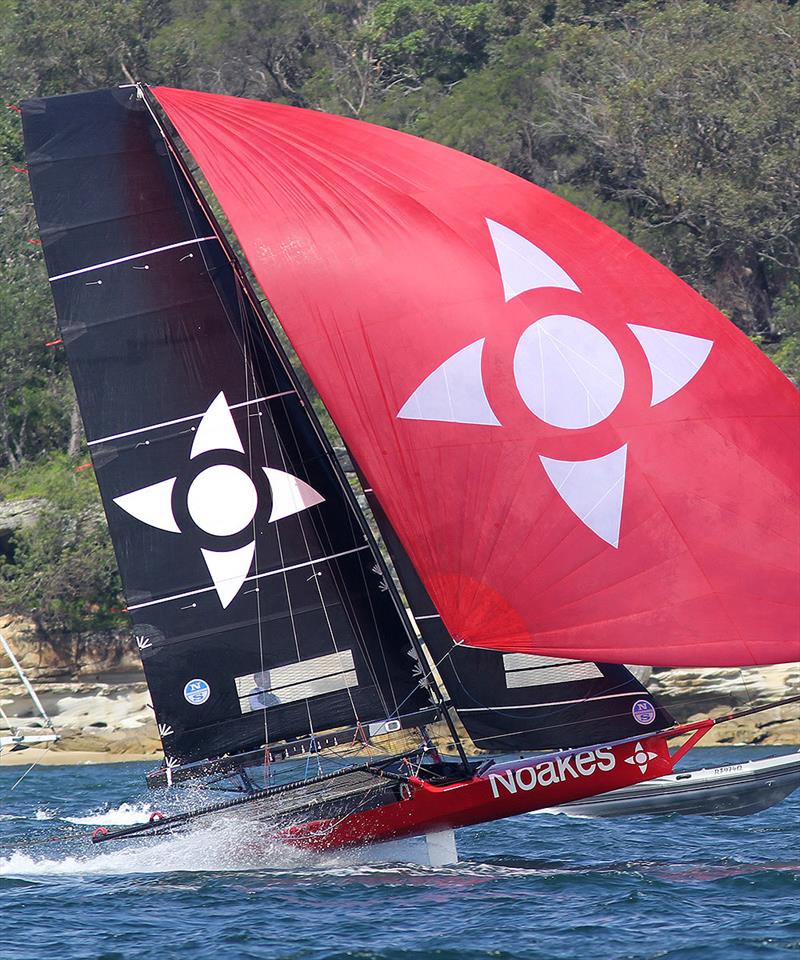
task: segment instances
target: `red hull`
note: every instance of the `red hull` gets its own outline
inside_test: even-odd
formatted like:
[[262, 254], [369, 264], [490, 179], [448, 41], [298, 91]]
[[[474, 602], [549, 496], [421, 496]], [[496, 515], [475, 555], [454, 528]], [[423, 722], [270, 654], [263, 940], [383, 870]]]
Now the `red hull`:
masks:
[[[383, 841], [449, 828], [457, 828], [556, 806], [670, 774], [676, 762], [714, 723], [709, 720], [638, 740], [555, 755], [549, 758], [532, 759], [496, 764], [471, 779], [437, 787], [413, 777], [406, 788], [408, 796], [403, 800], [336, 820], [321, 820], [291, 827], [281, 831], [281, 836], [299, 846], [317, 849], [333, 849]], [[667, 739], [686, 733], [695, 734], [677, 751], [670, 755]]]

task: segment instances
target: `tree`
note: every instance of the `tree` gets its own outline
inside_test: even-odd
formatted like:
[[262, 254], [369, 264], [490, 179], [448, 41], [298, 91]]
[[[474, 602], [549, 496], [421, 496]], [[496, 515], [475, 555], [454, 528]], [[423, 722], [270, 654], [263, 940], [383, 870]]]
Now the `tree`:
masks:
[[477, 155], [555, 191], [627, 235], [699, 289], [757, 341], [789, 375], [800, 380], [800, 293], [796, 280], [800, 239], [800, 175], [796, 158], [800, 133], [799, 6], [784, 0], [339, 0], [30, 0], [0, 0], [0, 364], [0, 496], [41, 495], [38, 476], [56, 493], [35, 534], [20, 535], [14, 560], [0, 576], [0, 603], [38, 611], [42, 624], [76, 630], [106, 622], [118, 588], [111, 549], [89, 472], [75, 473], [82, 436], [62, 348], [44, 346], [58, 337], [26, 179], [18, 113], [6, 107], [26, 96], [43, 96], [130, 82], [133, 78], [324, 109], [414, 132]]
[[571, 25], [557, 30], [558, 57], [546, 80], [551, 93], [552, 117], [585, 160], [576, 180], [591, 181], [602, 197], [624, 203], [632, 219], [634, 237], [718, 304], [746, 331], [775, 337], [772, 315], [775, 298], [797, 265], [800, 242], [800, 171], [796, 159], [800, 134], [800, 90], [797, 52], [800, 47], [800, 11], [783, 3], [741, 2], [729, 5], [691, 0], [667, 4], [627, 4], [601, 30]]
[[107, 630], [120, 624], [121, 586], [96, 483], [90, 470], [74, 471], [72, 462], [62, 453], [36, 465], [29, 465], [10, 477], [0, 480], [0, 495], [16, 496], [19, 492], [38, 496], [45, 503], [32, 527], [18, 530], [13, 538], [11, 558], [0, 556], [0, 608], [32, 616], [43, 636], [84, 631]]
[[2, 104], [0, 121], [0, 466], [16, 466], [47, 448], [65, 442], [68, 416], [64, 412], [70, 389], [66, 381], [63, 352], [49, 349], [44, 344], [55, 337], [56, 324], [39, 246], [36, 242], [37, 232], [29, 195], [18, 113]]

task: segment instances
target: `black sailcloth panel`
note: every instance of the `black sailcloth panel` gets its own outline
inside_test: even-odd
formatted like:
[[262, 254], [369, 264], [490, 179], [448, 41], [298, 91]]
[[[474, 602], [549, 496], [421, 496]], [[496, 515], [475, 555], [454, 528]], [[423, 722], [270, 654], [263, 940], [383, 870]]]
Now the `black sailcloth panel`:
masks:
[[445, 633], [443, 626], [430, 624], [422, 631], [432, 651], [450, 651], [440, 665], [440, 672], [466, 729], [477, 747], [495, 752], [506, 751], [570, 748], [616, 740], [664, 729], [674, 722], [670, 715], [624, 666], [558, 659], [521, 654], [505, 654], [493, 650], [471, 649], [453, 644], [449, 637], [438, 642], [430, 637], [437, 630]]
[[366, 486], [366, 496], [424, 640], [462, 723], [477, 747], [494, 752], [570, 748], [627, 738], [666, 728], [675, 720], [624, 666], [556, 659], [463, 646], [453, 642], [428, 594], [372, 491]]
[[413, 676], [406, 623], [376, 567], [374, 545], [344, 488], [345, 481], [273, 341], [260, 325], [207, 218], [169, 156], [154, 122], [132, 87], [29, 102], [23, 108], [26, 147], [37, 216], [60, 325], [164, 747], [169, 759], [185, 761], [213, 757], [347, 725], [378, 723], [430, 709], [430, 701]]

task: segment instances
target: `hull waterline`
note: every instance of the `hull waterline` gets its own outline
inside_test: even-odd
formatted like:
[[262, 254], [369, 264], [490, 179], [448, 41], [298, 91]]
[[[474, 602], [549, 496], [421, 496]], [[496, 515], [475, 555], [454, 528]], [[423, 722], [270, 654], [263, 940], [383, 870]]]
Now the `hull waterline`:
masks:
[[470, 779], [438, 786], [412, 776], [400, 788], [401, 797], [397, 801], [337, 818], [325, 818], [292, 825], [278, 831], [278, 836], [297, 846], [321, 850], [330, 850], [462, 827], [518, 815], [616, 790], [671, 773], [678, 754], [670, 755], [666, 738], [658, 736], [620, 744], [579, 751], [567, 751], [549, 757], [494, 764]]

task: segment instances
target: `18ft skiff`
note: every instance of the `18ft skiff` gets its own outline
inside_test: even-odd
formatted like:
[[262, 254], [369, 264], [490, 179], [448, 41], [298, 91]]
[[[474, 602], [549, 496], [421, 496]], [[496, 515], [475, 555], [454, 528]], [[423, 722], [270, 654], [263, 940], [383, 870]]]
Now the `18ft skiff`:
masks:
[[[458, 827], [589, 797], [667, 774], [713, 721], [679, 726], [620, 663], [738, 665], [799, 660], [797, 391], [727, 319], [626, 240], [561, 200], [481, 161], [399, 133], [311, 111], [186, 91], [138, 86], [26, 102], [23, 108], [28, 165], [50, 282], [166, 757], [153, 783], [200, 778], [240, 789], [243, 795], [148, 824], [151, 831], [222, 813], [267, 820], [293, 844], [339, 847]], [[558, 753], [503, 764], [470, 760], [367, 520], [278, 338], [177, 143], [178, 134], [208, 182], [270, 302], [347, 445], [424, 641], [470, 734], [481, 746], [528, 751], [562, 747]], [[414, 749], [279, 786], [269, 781], [277, 759], [376, 741], [406, 730], [418, 739]], [[458, 759], [443, 760], [427, 729], [443, 722]], [[267, 782], [258, 789], [249, 771], [257, 765]], [[668, 742], [689, 737], [671, 754]]]

